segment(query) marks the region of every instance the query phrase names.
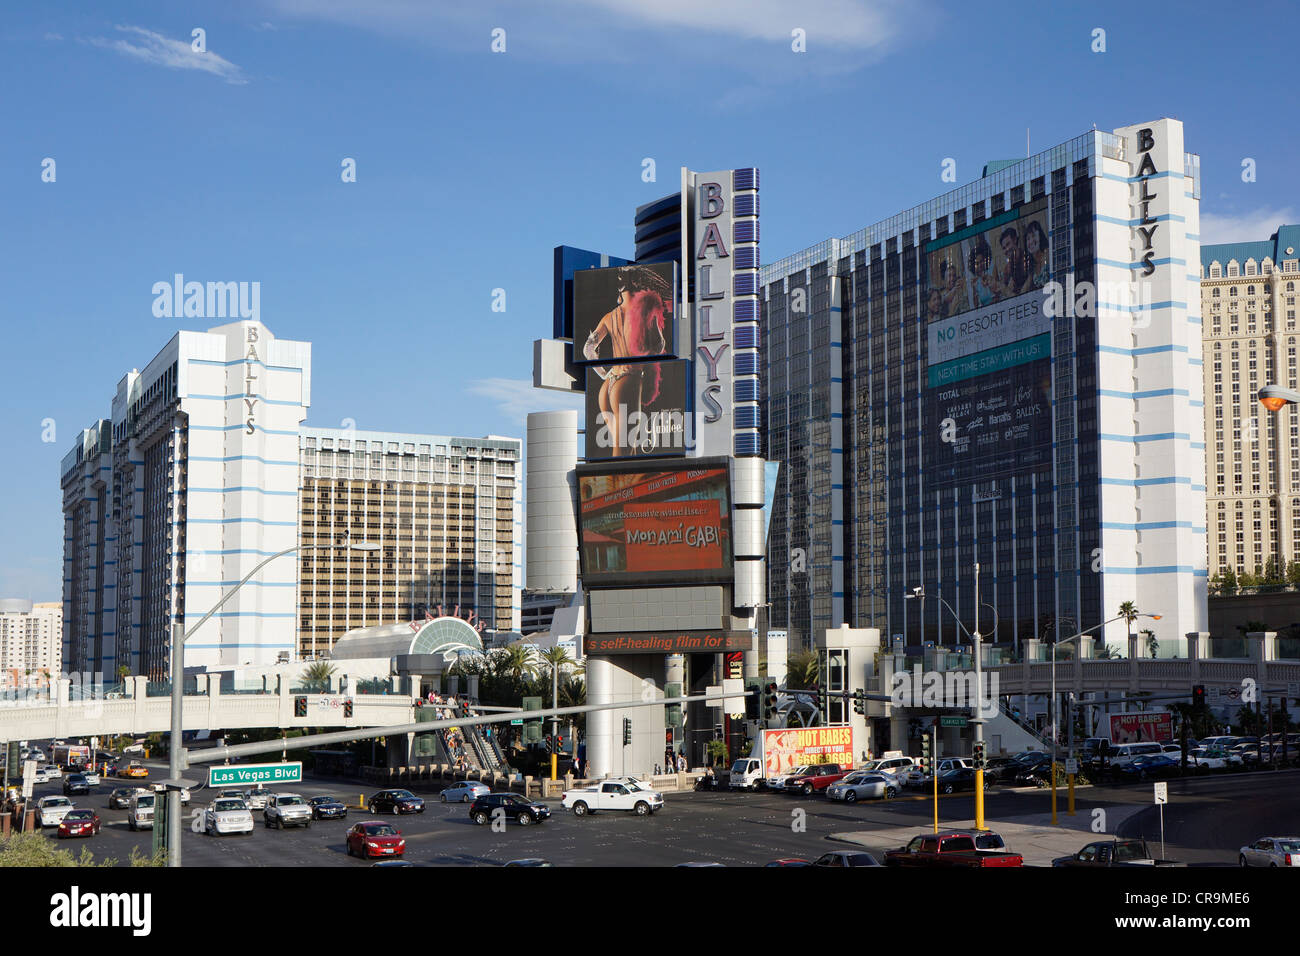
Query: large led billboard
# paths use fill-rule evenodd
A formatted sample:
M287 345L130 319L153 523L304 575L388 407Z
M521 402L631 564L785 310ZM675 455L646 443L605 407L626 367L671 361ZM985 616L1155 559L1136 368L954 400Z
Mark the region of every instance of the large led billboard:
M677 313L677 266L675 261L576 271L573 278L573 338L575 363L600 363L603 378L620 375L627 361L675 356L674 332Z
M683 456L686 450L688 383L690 363L687 359L629 363L619 367L621 372L593 367L587 368L586 409L586 458L590 461L618 458L667 456Z
M923 259L927 327L926 464L927 485L933 489L988 480L1051 460L1051 318L1045 314L1042 287L1050 278L1046 199L1007 211L928 244Z
M584 586L609 585L629 587L658 583L728 583L732 576L731 506L728 465L724 459L697 459L688 464L621 466L617 465L581 466L577 469L581 571Z

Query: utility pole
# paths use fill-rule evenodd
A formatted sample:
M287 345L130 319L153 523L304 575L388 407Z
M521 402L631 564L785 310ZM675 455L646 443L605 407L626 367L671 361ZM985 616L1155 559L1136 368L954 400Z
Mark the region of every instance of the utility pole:
M974 565L975 580L974 587L975 619L974 639L974 659L976 683L976 704L974 710L975 739L979 752L983 754L983 722L982 711L984 696L981 667L981 641L979 625L979 584L980 566L977 561ZM976 760L975 779L975 829L980 830L986 829L984 819L984 778L983 759Z

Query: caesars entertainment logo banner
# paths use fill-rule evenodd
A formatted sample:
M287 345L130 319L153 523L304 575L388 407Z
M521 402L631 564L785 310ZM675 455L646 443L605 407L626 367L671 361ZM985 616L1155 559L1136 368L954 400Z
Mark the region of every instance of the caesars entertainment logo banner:
M581 465L578 470L580 554L582 578L585 585L636 585L656 583L728 583L732 576L732 541L730 519L729 471L724 461L703 466L665 465L655 469Z
M763 753L765 777L778 776L803 765L832 763L839 764L842 768L851 769L855 763L852 726L832 726L830 727L794 728L763 731Z
M683 456L687 451L690 424L687 412L690 361L674 360L644 361L613 366L606 369L591 367L587 368L585 453L588 461L621 458Z
M933 488L987 479L1050 461L1051 436L1051 318L1045 314L1042 288L1050 279L1046 197L929 243L923 255L924 310L927 320L926 462L927 484Z

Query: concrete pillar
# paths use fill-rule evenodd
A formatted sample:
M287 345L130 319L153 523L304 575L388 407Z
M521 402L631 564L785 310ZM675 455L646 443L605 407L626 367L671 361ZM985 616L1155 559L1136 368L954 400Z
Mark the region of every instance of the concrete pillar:
M477 700L479 692L479 674L470 674L467 678L467 692L469 697L473 700Z
M1136 660L1140 658L1144 649L1141 635L1137 633L1128 633L1128 658L1131 660Z
M776 635L768 633L766 650L767 656L767 679L780 685L784 684L788 671L788 637L779 631Z
M1199 661L1209 648L1210 632L1187 632L1186 635L1188 660Z
M900 708L893 708L890 718L890 738L887 747L882 744L873 752L878 758L886 750L901 750L906 752L908 748L908 730L910 721L905 711Z
M1088 635L1079 638L1076 642L1078 646L1078 651L1077 658L1083 660L1090 660L1094 658L1096 651L1096 641L1095 637Z
M615 724L622 725L616 711L606 710L587 713L585 775L589 778L597 778L608 774L610 767L614 765L615 737ZM613 702L614 667L609 657L589 655L586 660L587 704L604 704Z

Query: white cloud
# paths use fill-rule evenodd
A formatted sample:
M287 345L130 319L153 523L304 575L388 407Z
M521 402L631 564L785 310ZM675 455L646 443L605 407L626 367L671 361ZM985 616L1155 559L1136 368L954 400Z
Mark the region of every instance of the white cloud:
M200 52L193 50L190 40L173 39L140 27L130 26L116 26L117 31L128 34L130 38L113 39L102 37L91 37L86 42L144 62L172 69L196 70L213 74L233 84L247 83L240 68L212 51Z
M584 408L584 398L576 393L571 396L549 389L535 389L529 379L488 378L471 382L467 389L469 393L496 403L501 413L514 424L525 426L527 415L532 412L566 409L575 409L581 412Z
M1239 213L1205 213L1201 215L1200 240L1202 245L1236 242L1266 240L1282 225L1297 222L1296 211L1292 206L1276 208L1263 207Z
M61 41L65 38L60 34L51 32L47 32L44 36L44 39L48 41Z
M573 5L601 10L625 20L634 20L669 28L702 30L745 38L790 44L795 28L804 29L809 51L819 46L866 49L885 45L896 36L901 26L902 6L893 0L822 0L816 3L791 4L788 0L714 0L704 5L696 0L591 0L569 0Z

